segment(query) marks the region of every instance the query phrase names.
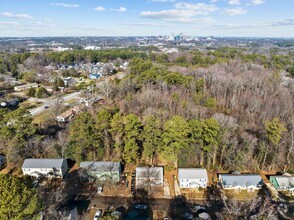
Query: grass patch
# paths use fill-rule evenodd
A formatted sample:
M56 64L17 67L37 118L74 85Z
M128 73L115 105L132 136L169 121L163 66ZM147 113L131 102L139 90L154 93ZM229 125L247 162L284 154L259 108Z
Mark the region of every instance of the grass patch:
M256 190L253 192L252 193L247 191L247 190L236 191L232 190L225 190L225 194L228 195L226 196L232 199L239 200L251 200L257 196L258 195L258 191Z
M44 111L43 113L36 115L33 119L33 123L36 124L41 124L45 122L48 118L49 117L49 113L48 111Z

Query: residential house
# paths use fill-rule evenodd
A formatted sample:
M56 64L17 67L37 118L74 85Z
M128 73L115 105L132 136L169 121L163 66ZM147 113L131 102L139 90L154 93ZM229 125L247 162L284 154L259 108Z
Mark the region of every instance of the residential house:
M68 166L67 161L66 159L26 159L23 164L22 166L22 170L24 175L28 175L34 177L44 177L61 178L65 175L68 170Z
M71 109L57 116L56 119L58 122L66 122L70 121L70 120L74 115L74 111Z
M136 188L143 188L147 186L163 186L164 179L163 176L163 167L137 167L136 170Z
M80 219L78 217L78 211L76 206L74 209L68 211L64 211L60 213L61 215L60 220L76 220Z
M29 83L31 84L26 84L18 86L15 86L14 89L16 92L26 91L30 89L31 88L37 88L39 87L37 83Z
M2 155L0 155L0 168L2 168L6 162L6 157Z
M101 105L105 104L105 100L103 98L99 97L94 97L90 99L87 99L83 100L83 101L85 105L85 106L90 107L91 107L97 103L97 104Z
M262 187L263 183L261 176L256 174L242 174L238 175L230 174L220 174L219 176L219 180L224 190L225 189L244 190L246 190L251 191L260 189Z
M179 168L178 171L178 178L180 186L180 188L206 188L208 184L208 175L206 169L198 168Z
M97 73L93 73L89 74L89 76L90 79L95 79L95 80L100 78L101 76L101 74Z
M276 189L276 190L281 191L285 191L294 192L294 176L287 176L281 175L277 175L275 176L270 176L270 181Z
M74 78L71 77L67 77L63 79L65 86L70 87L71 86L73 86L78 83L77 82Z
M95 161L86 161L80 163L80 168L84 169L85 173L83 176L84 178L97 179L103 181L112 180L110 181L118 182L120 181L121 171L121 165L119 162L115 162Z
M75 117L73 116L75 115L82 111L84 108L84 106L83 105L79 105L77 106L76 106L70 109L56 117L56 120L59 122L69 122L71 118Z
M13 109L17 107L19 103L19 99L15 98L11 99L7 101L4 101L0 103L0 107L7 108L9 108Z

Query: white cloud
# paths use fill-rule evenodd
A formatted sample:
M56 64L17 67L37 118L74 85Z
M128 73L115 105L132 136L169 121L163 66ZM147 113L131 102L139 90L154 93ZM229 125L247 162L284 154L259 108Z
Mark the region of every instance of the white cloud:
M258 5L266 3L266 0L252 0L252 4L257 5Z
M290 19L281 20L274 22L270 23L270 26L293 26L294 24L294 18L290 18Z
M19 25L19 23L17 22L0 22L0 25Z
M195 3L197 4L183 2L179 2L174 5L175 9L156 11L145 11L141 12L140 16L143 17L165 21L169 22L186 23L196 23L201 22L206 23L213 22L213 19L209 18L195 18L195 16L200 15L207 15L219 9L214 5L209 5L202 3Z
M202 3L193 4L193 3L180 2L175 4L175 8L181 10L189 10L193 11L197 14L207 15L208 14L217 10L219 9L214 5L209 5Z
M218 2L218 0L212 0L209 2L214 3Z
M33 19L33 17L27 14L15 14L8 12L2 12L4 13L0 13L0 16L9 18L24 19Z
M121 7L117 9L111 9L111 11L124 12L128 10L124 7Z
M105 7L99 6L93 9L96 11L105 11L107 9L103 8Z
M228 3L230 5L240 5L240 3L241 5L240 0L229 0Z
M219 25L217 24L212 26L214 27L224 29L222 28L233 29L252 28L269 27L275 27L290 26L294 26L294 20L293 18L289 18L289 19L280 20L276 21L262 22L257 22L250 24L243 25L230 23L228 24L224 24Z
M236 7L238 8L224 9L224 12L221 14L233 16L245 14L247 13L247 10L244 9L240 7Z
M51 6L61 7L72 8L77 8L80 6L77 4L73 4L59 3L50 3Z

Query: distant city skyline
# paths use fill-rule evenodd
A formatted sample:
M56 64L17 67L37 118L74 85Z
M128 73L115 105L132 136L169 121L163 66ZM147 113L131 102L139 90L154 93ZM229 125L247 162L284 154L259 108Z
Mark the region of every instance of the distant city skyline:
M0 37L24 37L61 36L148 36L167 35L181 33L192 36L212 36L235 37L294 37L294 0L288 0L180 0L63 0L0 0Z

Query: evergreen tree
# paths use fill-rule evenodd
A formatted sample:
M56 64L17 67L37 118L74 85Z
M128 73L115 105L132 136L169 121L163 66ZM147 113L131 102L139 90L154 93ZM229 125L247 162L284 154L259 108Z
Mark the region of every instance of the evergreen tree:
M283 123L282 124L278 118L274 118L270 121L266 121L264 125L265 127L266 132L266 136L268 140L268 142L264 155L264 157L262 165L262 169L264 169L270 145L278 145L282 137L282 133L286 131L287 131Z
M177 155L180 150L189 146L189 136L190 130L188 122L184 120L181 116L174 116L173 118L165 122L164 126L163 141L163 146L161 151L161 155L169 164L173 163L177 164Z
M45 98L49 96L49 92L43 87L41 87L37 89L35 93L35 97L40 98Z
M282 137L282 133L286 131L287 131L283 123L280 122L278 118L275 118L270 121L266 121L265 123L266 135L270 143L277 145L280 141Z
M125 144L123 158L126 162L133 162L137 160L138 158L141 141L142 130L143 126L141 122L137 116L133 114L129 114L126 118L125 123L125 128L124 126L125 132L124 142Z
M70 139L69 146L67 149L67 154L70 158L74 159L79 162L85 160L97 160L102 158L103 149L99 141L99 138L94 119L92 117L89 113L83 112L76 116L75 120L70 124L69 131L70 131L69 136Z
M41 208L40 203L36 190L33 189L27 186L23 180L19 178L15 177L11 175L0 175L0 220L14 220L29 219L33 219L37 215Z
M129 163L136 162L138 158L139 154L139 148L138 144L134 138L130 138L132 139L128 139L125 143L123 154L123 158L126 163Z
M162 137L161 124L159 119L154 116L151 115L146 118L144 127L143 138L143 158L145 158L152 161L150 162L153 163L153 159L157 152L160 148L162 144Z
M112 138L114 142L114 146L118 154L121 155L121 154L123 150L123 146L124 142L123 143L123 138L125 134L124 125L124 120L122 116L118 113L116 113L111 120L110 125L111 126L110 130L109 130L112 136Z
M111 153L111 141L112 143L110 131L111 126L111 122L113 115L111 111L107 109L103 109L98 113L97 118L97 122L96 120L98 134L99 134L101 144L104 146L106 157L110 157Z
M36 89L34 88L29 88L28 93L27 91L27 96L31 97L35 97L36 91Z
M213 118L208 118L210 119L203 120L202 123L203 128L202 126L203 131L202 135L203 147L204 152L209 153L213 150L213 165L215 164L216 160L216 155L218 143L219 136L220 126L217 120ZM210 161L209 156L207 156L208 166L210 165Z

